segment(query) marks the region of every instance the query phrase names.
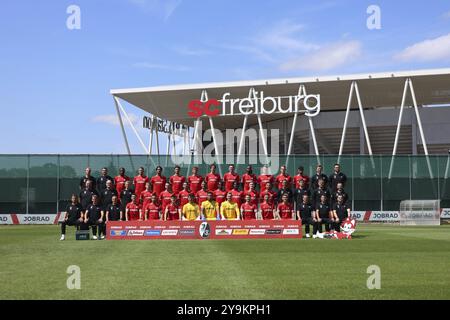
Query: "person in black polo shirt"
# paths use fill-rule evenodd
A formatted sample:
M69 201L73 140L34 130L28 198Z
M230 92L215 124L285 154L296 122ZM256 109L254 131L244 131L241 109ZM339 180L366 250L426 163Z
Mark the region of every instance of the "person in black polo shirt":
M88 206L84 216L84 222L92 228L93 239L97 241L97 227L99 230L99 235L100 239L105 239L105 233L104 228L105 224L103 218L103 212L101 207L98 202L98 196L94 194L92 197L92 204Z
M343 221L349 217L351 217L351 211L350 207L343 202L343 197L344 196L340 195L337 198L337 202L334 206L332 212L332 225L333 223L332 229L338 232L340 232L340 226Z
M126 220L125 213L127 204L131 202L132 200L132 196L134 193L132 189L131 188L131 181L127 181L126 180L124 189L121 192L119 196L120 198L121 215L122 219L120 219L124 221Z
M317 221L313 233L313 238L317 238L317 233L322 233L322 225L325 225L325 229L328 233L331 229L330 230L331 217L332 213L328 204L327 197L324 195L321 196L320 204L316 207L315 208L316 215L315 217Z
M314 200L312 202L315 208L317 208L321 201L322 194L323 196L324 194L327 200L330 199L330 193L328 189L326 189L324 180L320 179L318 185L319 183L319 187L313 192L312 200Z
M76 226L76 227L78 231L79 226L83 223L83 214L81 206L78 201L78 197L74 194L72 194L71 198L71 202L66 208L66 212L64 220L61 224L61 236L60 240L65 240L66 226Z
M106 217L106 223L109 221L117 221L122 220L123 213L120 206L118 202L118 198L116 195L112 196L112 203L106 207L104 217Z
M92 202L92 196L94 195L98 195L98 194L93 188L92 181L88 180L87 182L86 180L86 185L84 189L80 192L80 204L83 211L85 211Z
M316 168L316 174L312 176L311 181L311 190L312 192L319 187L319 180L323 180L324 182L324 186L326 189L328 181L328 177L322 172L323 168L323 166L319 164L318 164Z
M111 180L108 180L106 183L106 187L100 195L101 197L101 204L103 209L105 210L107 206L109 206L112 202L112 198L113 196L117 196L117 192L115 188L113 188L113 185Z
M97 178L97 180L96 185L98 194L102 194L102 193L106 188L106 184L108 180L114 181L114 179L110 176L108 174L108 169L105 167L104 166L101 170L101 176Z
M91 175L91 170L88 166L85 170L85 176L81 178L79 186L80 186L80 190L81 190L85 189L87 180L88 181L91 181L91 185L92 189L96 190L96 179L92 176Z
M308 200L309 202L310 190L306 188L305 184L305 180L300 180L299 183L299 188L295 190L294 196L297 208L302 204L304 195L306 195L308 196Z
M338 183L336 187L336 191L332 193L331 200L331 205L332 209L333 207L335 203L336 205L338 196L341 195L343 198L343 204L346 204L348 199L348 194L344 191L342 183Z
M301 203L297 204L297 219L301 221L302 225L305 225L305 234L306 238L310 238L310 225L315 225L317 221L316 220L313 207L309 201L309 197L308 194L303 194Z
M337 184L340 183L342 183L342 187L345 187L345 182L346 184L347 179L346 175L340 171L340 165L336 163L334 166L334 172L333 174L329 176L329 185L331 192L335 192L337 188Z
M293 193L289 186L289 182L286 180L285 179L282 183L282 189L279 190L277 196L278 201L281 203L282 196L285 194L289 195L288 196L288 202L291 203L292 203L293 199Z

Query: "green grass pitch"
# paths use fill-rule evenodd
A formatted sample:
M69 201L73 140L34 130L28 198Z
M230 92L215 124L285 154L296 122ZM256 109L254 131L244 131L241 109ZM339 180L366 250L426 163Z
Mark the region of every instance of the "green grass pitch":
M296 240L218 240L74 241L74 228L68 228L67 241L59 241L59 226L0 226L0 300L7 299L450 299L450 226L430 227L401 227L393 225L361 225L357 227L354 240L302 239ZM69 276L66 272L69 265L78 265L81 269L81 290L67 290L66 281ZM378 265L381 269L381 290L368 290L366 283L369 276L366 269L371 265Z

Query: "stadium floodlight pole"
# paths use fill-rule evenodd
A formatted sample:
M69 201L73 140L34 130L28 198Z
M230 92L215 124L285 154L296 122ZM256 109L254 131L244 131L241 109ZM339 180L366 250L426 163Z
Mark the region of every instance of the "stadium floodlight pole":
M433 174L429 157L428 149L427 146L424 133L421 119L417 103L414 89L413 84L411 78L409 78L408 81L412 97L414 107L420 134L424 151L426 158L430 176L431 179L433 179Z
M211 116L209 116L209 121L212 134L213 141L215 150L216 159L216 163L218 167L220 176L222 176L221 164L220 157L220 152L217 143L214 126L213 121Z
M288 169L290 157L292 150L294 137L295 135L295 128L297 123L298 113L299 112L295 112L292 125L290 138L288 146L288 149L286 162L286 166ZM297 95L300 96L303 94L305 97L306 95L306 90L304 85L303 84L299 86L299 87Z
M116 109L119 121L121 128L122 133L126 147L129 156L131 153L127 137L124 127L122 117L119 108L118 101L116 96L113 96L113 98L115 102Z
M131 120L126 112L120 103L120 102L116 97L116 101L120 109L124 115L131 127L141 145L144 150L144 153L147 154L148 152L148 150L140 136L137 131Z
M260 135L262 140L263 147L265 154L266 158L266 162L268 159L268 153L267 149L266 138L264 133L263 128L261 117L262 116L258 113L257 117L260 131Z
M405 81L403 93L402 100L400 108L399 116L394 143L394 145L390 167L388 175L388 179L391 179L396 154L398 146L399 137L401 125L402 120L403 112L405 105L406 97L409 83L408 80L409 78L405 80Z
M343 152L343 149L345 138L347 126L349 114L350 112L351 103L354 89L354 84L355 84L354 80L351 84L347 107L345 117L344 119L343 130L341 138L340 149L339 147L338 163L340 162L340 158Z
M244 120L241 134L240 141L238 149L236 164L239 165L240 157L242 153L242 149L244 145L245 137L245 132L247 125L248 118L248 114L247 113L244 117ZM257 100L255 89L252 87L249 91L248 98L256 101L256 98Z

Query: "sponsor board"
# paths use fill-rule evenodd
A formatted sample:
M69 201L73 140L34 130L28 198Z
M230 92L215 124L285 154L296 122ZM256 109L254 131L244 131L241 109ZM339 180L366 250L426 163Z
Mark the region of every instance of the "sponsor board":
M191 236L195 234L195 229L183 229L179 231L179 234L182 236Z
M166 236L174 236L178 235L178 229L168 229L166 230L162 230L161 235Z
M113 236L125 236L127 235L127 231L125 230L110 230L110 235Z
M161 234L161 230L155 230L149 229L151 230L141 230L143 231L145 236L160 236ZM142 231L140 230L135 230L138 231Z
M144 234L144 230L140 230L132 229L133 230L128 230L127 236L143 236Z
M266 233L266 229L250 229L250 230L249 234L252 235L264 235Z
M266 234L269 235L277 235L282 234L282 230L280 229L268 229L267 231L266 229Z
M249 233L249 229L233 229L233 230L232 234L235 235L248 235Z
M443 208L441 212L441 218L444 219L450 219L450 208Z
M298 235L300 233L299 229L283 229L283 230L282 234L286 235L289 234L294 235Z
M221 236L232 235L232 229L216 229L215 232L216 235Z
M3 215L4 214L0 215L0 225L7 225L14 224L12 218L10 214L5 214Z

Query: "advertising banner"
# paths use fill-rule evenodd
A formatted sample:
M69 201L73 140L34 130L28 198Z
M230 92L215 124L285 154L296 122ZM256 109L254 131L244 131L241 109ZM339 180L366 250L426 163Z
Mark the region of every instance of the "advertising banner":
M215 221L171 221L149 220L147 221L116 221L107 223L107 239L118 240L118 239L137 240L168 239L242 239L265 238L302 238L302 233L301 222L292 220L264 220L232 221L225 220Z

